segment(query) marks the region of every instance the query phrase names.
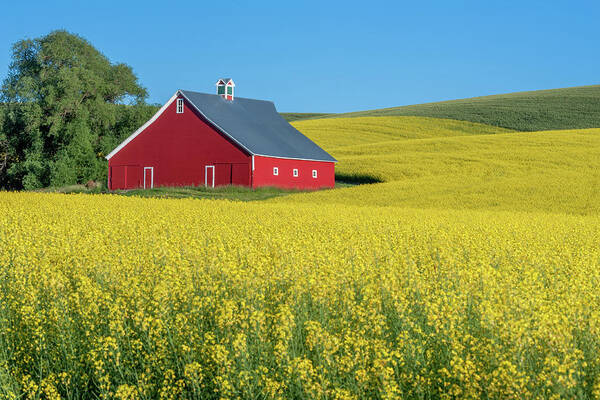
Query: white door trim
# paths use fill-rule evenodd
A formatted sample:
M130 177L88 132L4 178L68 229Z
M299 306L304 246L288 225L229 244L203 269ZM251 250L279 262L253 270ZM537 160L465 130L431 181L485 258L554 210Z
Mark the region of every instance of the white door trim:
M153 188L153 167L144 167L144 176L143 180L144 186L143 186L145 190L147 188L146 181L146 170L150 170L151 172L151 177L150 188Z
M215 182L215 166L213 165L208 165L206 166L205 167L205 187L208 187L208 169L211 168L212 168L212 186L210 187L214 188Z

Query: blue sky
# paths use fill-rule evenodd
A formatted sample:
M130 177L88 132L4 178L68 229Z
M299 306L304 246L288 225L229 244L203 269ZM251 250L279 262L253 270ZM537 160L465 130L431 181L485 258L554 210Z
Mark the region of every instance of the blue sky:
M10 60L11 45L20 39L38 37L56 29L64 29L83 36L114 62L124 62L132 66L142 85L148 89L150 102L163 103L179 88L213 93L217 77L234 77L237 96L274 100L280 112L344 112L508 92L593 84L600 83L600 2L596 1L360 1L183 1L141 2L122 0L95 2L67 1L12 2L2 5L3 21L0 25L0 80L5 78Z

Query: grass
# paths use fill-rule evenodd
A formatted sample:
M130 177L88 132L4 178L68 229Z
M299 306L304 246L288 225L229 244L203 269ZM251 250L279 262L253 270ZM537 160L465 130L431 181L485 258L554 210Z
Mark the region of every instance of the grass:
M600 85L545 90L513 93L415 105L339 114L333 117L397 116L414 116L444 118L474 122L523 131L596 128L600 127Z
M189 187L162 187L150 189L140 189L112 192L120 195L141 197L164 198L170 198L223 199L239 201L249 201L262 200L294 193L300 193L296 190L289 190L271 187L252 189L247 187L237 186L225 186L212 188L208 188L203 186L191 186Z
M131 196L147 198L164 198L179 199L183 198L206 199L221 199L237 201L258 201L293 194L302 193L307 191L292 189L284 189L273 187L262 187L254 189L242 186L224 186L212 188L201 186L171 187L161 187L149 189L119 190L109 192L101 188L88 189L83 185L71 185L63 187L42 189L41 192L72 194L88 194L109 193L124 196ZM345 188L354 186L359 183L363 183L360 178L349 176L342 174L336 182L335 188Z
M101 185L94 188L88 188L82 184L73 184L75 185L70 185L59 187L50 187L38 190L36 191L43 192L52 193L75 194L84 193L90 194L105 193L106 189Z

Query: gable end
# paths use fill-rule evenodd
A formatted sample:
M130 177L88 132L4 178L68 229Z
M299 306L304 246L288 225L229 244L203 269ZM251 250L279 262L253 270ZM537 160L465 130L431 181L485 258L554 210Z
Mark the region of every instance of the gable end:
M163 112L178 98L178 91L170 98L168 102L163 105L154 115L151 119L150 119L137 130L127 138L105 157L106 160L109 160L116 154L121 150L130 142L141 133L149 126L158 119Z
M207 118L205 114L179 90L178 90L151 118L132 134L128 137L105 157L106 160L109 160L153 123L164 113L175 100L183 98L199 115L203 119L220 134L249 155L255 155L247 147L243 145L215 123L208 118Z

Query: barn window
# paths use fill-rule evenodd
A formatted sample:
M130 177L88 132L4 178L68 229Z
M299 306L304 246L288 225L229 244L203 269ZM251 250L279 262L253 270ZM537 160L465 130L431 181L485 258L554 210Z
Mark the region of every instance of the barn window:
M273 167L273 175L276 176L278 175L278 167Z
M177 111L175 111L179 114L182 114L184 111L184 100L182 99L177 99Z
M312 177L316 179L317 177L317 170L312 170Z
M233 93L233 88L232 86L228 86L227 89L227 93L228 95L232 95Z
M224 95L225 93L225 86L223 85L218 85L217 88L217 94L220 95Z
M298 169L293 169L293 175L294 177L298 177Z

